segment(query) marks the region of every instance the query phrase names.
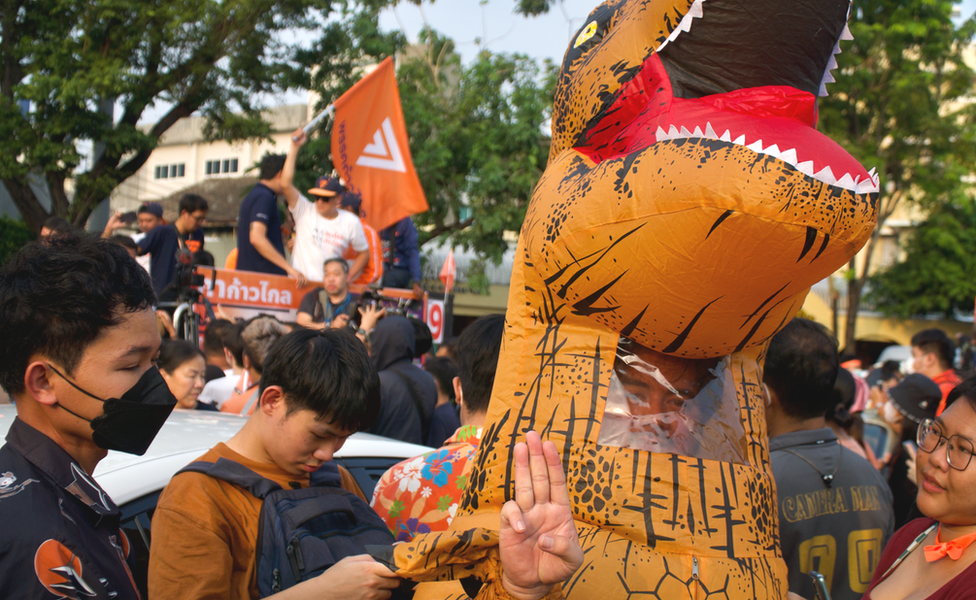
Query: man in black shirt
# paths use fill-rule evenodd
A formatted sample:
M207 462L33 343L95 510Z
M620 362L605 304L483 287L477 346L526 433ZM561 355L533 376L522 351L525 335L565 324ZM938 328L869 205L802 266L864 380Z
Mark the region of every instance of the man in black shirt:
M156 301L148 275L122 247L110 241L72 234L30 244L0 270L0 339L13 343L0 344L0 384L15 400L18 412L0 452L0 589L6 598L46 598L137 599L139 595L127 564L129 542L120 528L120 510L90 476L109 448L142 455L176 403L153 362L161 344L152 307Z
M297 280L299 288L306 284L306 277L290 265L285 257L277 199L279 195L285 195L289 202L297 200L299 193L292 182L298 150L302 144L293 141L288 155L265 155L260 164L259 182L242 200L238 217L237 246L238 251L236 269L241 270L289 276Z

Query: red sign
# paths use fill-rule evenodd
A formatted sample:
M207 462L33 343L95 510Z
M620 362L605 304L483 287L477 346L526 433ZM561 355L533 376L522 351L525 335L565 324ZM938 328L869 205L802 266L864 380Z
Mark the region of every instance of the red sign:
M444 302L440 300L429 300L427 306L426 317L425 321L432 334L433 342L438 344L443 341L445 316L444 313Z

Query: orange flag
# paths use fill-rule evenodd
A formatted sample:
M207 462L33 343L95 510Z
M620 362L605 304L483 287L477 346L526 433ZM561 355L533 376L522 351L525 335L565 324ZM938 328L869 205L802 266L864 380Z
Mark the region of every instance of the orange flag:
M450 293L453 287L456 275L456 265L452 248L445 260L445 261L439 274L439 278L445 287L445 293Z
M392 58L387 58L371 73L358 82L335 102L335 119L332 132L331 147L334 164L349 188L360 194L363 201L361 208L363 221L379 231L410 215L428 210L428 205L411 159L405 124L395 77Z

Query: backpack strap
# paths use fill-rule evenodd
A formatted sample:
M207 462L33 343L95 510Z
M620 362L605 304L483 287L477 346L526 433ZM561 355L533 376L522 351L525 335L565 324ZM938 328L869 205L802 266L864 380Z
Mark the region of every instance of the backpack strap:
M426 444L429 432L431 417L427 415L424 409L419 390L416 387L416 383L407 375L393 366L388 369L397 375L406 386L418 412L420 418L422 430L422 437L421 444Z
M218 458L217 462L198 461L191 463L176 473L176 475L187 472L197 472L236 485L248 491L257 498L262 500L272 492L282 489L280 485L271 480L264 478L252 470L237 462L224 458Z
M254 409L255 404L258 400L259 397L258 394L259 389L256 385L255 388L251 395L248 399L244 404L239 414L246 417L249 416Z

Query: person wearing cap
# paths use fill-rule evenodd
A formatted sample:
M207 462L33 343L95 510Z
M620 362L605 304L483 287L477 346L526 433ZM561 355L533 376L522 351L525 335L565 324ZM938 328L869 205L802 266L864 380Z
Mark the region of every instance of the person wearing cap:
M881 410L884 418L901 442L894 454L884 461L891 466L888 479L892 494L897 529L914 517L915 499L918 489L914 480L915 442L918 426L924 419L935 419L937 408L942 398L941 390L930 378L918 373L913 373L905 377L895 386L887 390L887 401Z
M299 192L292 183L298 149L293 141L287 156L270 154L264 156L260 164L259 181L242 200L238 217L236 269L240 270L278 275L286 275L296 280L299 289L306 284L306 276L290 264L285 256L281 219L278 209L278 195L284 195L289 204L298 197Z
M348 249L353 258L349 264L348 281L353 281L359 277L369 257L368 246L362 225L357 217L346 211L339 211L340 194L346 190L337 178L320 177L308 193L314 198L314 202L299 193L288 197L288 207L296 223L296 234L292 260L292 265L306 276L311 281L322 281L325 261L332 258L342 258ZM293 134L292 150L296 152L306 141L304 130L300 129Z
M374 228L362 221L361 206L363 198L357 193L348 190L340 194L339 208L356 216L361 222L368 245L368 259L362 272L359 277L351 282L363 285L368 285L377 283L381 280L383 273L382 246L379 235ZM342 257L348 260L354 259L357 253L350 247L346 251Z

